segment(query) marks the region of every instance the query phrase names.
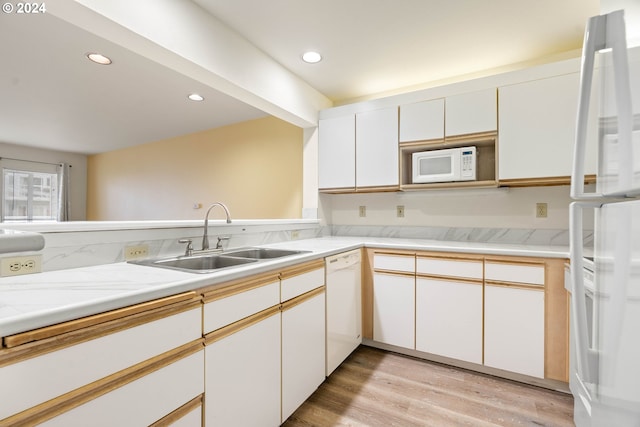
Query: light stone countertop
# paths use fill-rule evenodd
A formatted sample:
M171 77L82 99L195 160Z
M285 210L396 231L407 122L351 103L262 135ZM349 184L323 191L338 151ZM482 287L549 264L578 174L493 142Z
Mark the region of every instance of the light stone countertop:
M288 241L263 246L309 251L305 253L278 259L265 260L221 270L210 274L199 274L131 264L124 262L40 273L20 276L0 278L0 337L5 336L147 301L272 270L285 268L295 264L332 255L365 246L392 249L424 250L483 254L555 258L569 258L569 248L565 246L527 246L523 245L436 241L431 240L360 237L325 237L312 239Z

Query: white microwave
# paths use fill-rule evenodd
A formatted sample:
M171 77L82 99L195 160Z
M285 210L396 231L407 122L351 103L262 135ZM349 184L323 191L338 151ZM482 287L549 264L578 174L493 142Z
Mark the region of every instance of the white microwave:
M465 147L417 152L412 154L412 183L419 183L450 182L461 181L471 181L476 180L476 146Z

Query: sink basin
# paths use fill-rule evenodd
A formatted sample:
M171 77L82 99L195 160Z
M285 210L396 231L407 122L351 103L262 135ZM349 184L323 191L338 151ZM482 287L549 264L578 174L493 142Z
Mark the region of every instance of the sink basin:
M209 254L205 255L186 256L158 259L135 261L130 261L130 263L178 270L196 273L210 273L217 270L249 263L256 262L257 259L234 257L229 257L218 254Z
M293 255L309 252L308 251L288 250L283 249L261 248L245 248L247 249L234 250L227 252L225 252L225 256L234 257L257 260L260 259L270 259L283 257Z
M204 254L199 254L187 256L177 256L166 258L147 259L143 260L128 261L129 263L177 270L194 273L211 273L223 269L264 260L279 258L309 252L305 251L278 249L248 247L250 248L237 249L222 253L220 252Z

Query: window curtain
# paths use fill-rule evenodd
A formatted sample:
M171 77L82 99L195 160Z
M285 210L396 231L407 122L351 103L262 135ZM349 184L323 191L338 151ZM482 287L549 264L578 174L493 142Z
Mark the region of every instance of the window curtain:
M66 163L61 163L58 168L58 178L59 182L58 189L58 210L57 221L68 221L70 214L69 187L69 179L70 165Z

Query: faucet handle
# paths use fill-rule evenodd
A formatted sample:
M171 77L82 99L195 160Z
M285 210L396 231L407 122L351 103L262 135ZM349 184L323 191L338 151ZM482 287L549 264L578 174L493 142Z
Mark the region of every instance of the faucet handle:
M222 241L226 241L230 240L230 236L218 236L217 239L216 249L222 249Z
M192 240L190 239L180 239L179 238L178 243L186 243L187 245L185 252L185 255L188 256L192 255L193 251Z

